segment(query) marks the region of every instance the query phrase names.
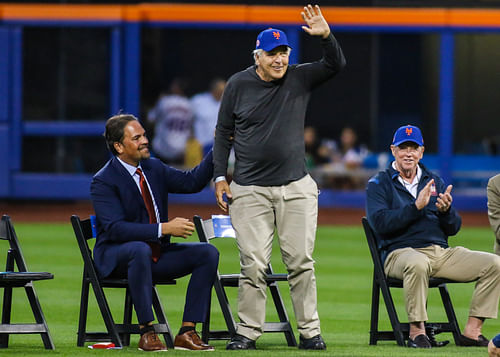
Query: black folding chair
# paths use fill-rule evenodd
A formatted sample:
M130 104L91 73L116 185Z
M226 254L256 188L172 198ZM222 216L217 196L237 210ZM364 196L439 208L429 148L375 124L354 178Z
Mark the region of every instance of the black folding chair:
M209 339L216 340L231 339L236 333L236 323L232 313L227 295L224 288L227 287L238 287L240 274L220 274L218 271L214 286L227 328L227 330L210 330L210 308L203 327L202 334L203 341L208 342ZM274 302L280 322L265 322L263 329L264 332L280 332L284 333L288 346L297 346L296 340L278 287L277 282L282 281L288 281L288 274L274 274L271 264L268 264L267 274L265 278ZM209 243L211 239L218 238L224 238L214 234L214 223L212 219L203 220L199 215L193 218L197 233L200 241ZM235 238L234 233L229 233L234 231L230 229L223 237ZM228 220L230 223L229 216L225 216Z
M370 336L370 345L376 345L378 340L396 340L398 345L405 346L405 340L407 340L409 335L409 323L403 323L399 320L391 293L390 288L403 288L403 281L395 278L387 277L385 275L375 233L370 226L366 217L362 217L362 222L374 266L371 311ZM429 283L429 288L439 288L441 298L448 321L446 322L426 322L425 326L427 334L433 343L434 335L444 332L451 332L456 345L460 345L460 337L461 333L446 284L453 283L462 283L456 281L440 278L430 278ZM379 331L378 327L379 309L379 303L380 291L382 293L387 311L393 331ZM448 342L441 342L441 346Z
M85 342L90 341L95 342L106 341L110 341L114 343L116 347L128 346L130 343L130 334L139 334L139 324L131 324L132 316L132 302L129 290L127 279L111 278L100 279L97 273L91 251L88 245L88 240L96 237L95 230L94 216L88 219L82 221L78 216L72 215L71 221L84 263L78 332L77 346L83 346ZM155 325L155 332L163 334L167 347L173 348L173 336L162 306L156 286L157 285L172 285L176 283L175 280L166 280L162 281L154 281L153 290L153 306L157 319L159 323ZM124 307L123 324L119 324L115 323L108 304L103 288L126 288ZM87 332L86 328L88 307L89 290L91 284L107 331L108 332Z
M33 285L33 281L53 279L53 274L46 272L29 272L15 231L12 223L8 215L3 215L0 224L0 239L8 241L10 248L7 253L6 272L0 272L0 287L4 289L2 312L2 319L0 327L0 348L8 348L9 334L40 334L44 345L46 349L55 349L50 333L36 293ZM28 298L36 323L11 324L11 320L12 298L13 288L24 288ZM14 270L17 265L17 271Z

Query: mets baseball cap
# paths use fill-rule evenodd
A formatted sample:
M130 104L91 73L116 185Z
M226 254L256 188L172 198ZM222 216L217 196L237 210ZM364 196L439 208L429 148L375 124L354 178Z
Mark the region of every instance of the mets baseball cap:
M394 135L392 145L397 146L404 142L410 141L415 143L419 145L419 146L423 146L424 142L420 129L418 127L410 125L406 125L401 127L397 129Z
M494 345L496 346L494 347L498 347L496 348L500 347L500 334L497 334L492 340Z
M256 45L256 49L261 49L268 52L279 46L287 46L291 48L288 42L286 34L282 30L270 28L263 31L257 36Z

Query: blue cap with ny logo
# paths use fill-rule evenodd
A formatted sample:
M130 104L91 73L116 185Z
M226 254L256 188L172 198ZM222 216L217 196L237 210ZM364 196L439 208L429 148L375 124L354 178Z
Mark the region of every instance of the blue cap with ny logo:
M410 125L406 125L401 127L397 129L394 135L392 145L398 146L403 143L408 141L416 143L420 146L424 145L422 134L419 128L415 126Z
M287 46L291 48L288 42L286 34L282 31L278 29L270 28L261 32L258 36L256 42L256 49L261 49L268 52L279 46Z

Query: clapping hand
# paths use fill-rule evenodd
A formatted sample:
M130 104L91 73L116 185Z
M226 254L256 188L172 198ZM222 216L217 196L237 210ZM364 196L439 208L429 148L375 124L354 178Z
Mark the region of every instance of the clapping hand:
M444 193L440 193L438 198L437 199L436 206L441 213L444 213L448 211L451 205L452 201L453 200L451 195L452 185L449 185L446 189Z

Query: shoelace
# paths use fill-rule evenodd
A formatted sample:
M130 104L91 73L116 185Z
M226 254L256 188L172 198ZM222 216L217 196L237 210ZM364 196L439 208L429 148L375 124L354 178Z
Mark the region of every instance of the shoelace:
M155 333L154 333L150 335L151 340L154 342L154 341L158 341L159 339L157 334Z

